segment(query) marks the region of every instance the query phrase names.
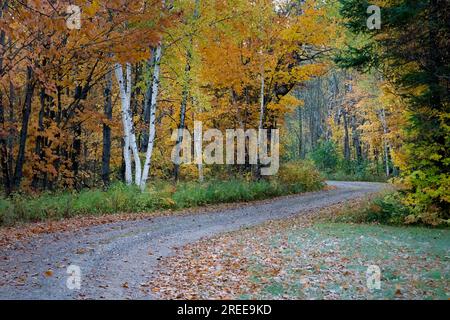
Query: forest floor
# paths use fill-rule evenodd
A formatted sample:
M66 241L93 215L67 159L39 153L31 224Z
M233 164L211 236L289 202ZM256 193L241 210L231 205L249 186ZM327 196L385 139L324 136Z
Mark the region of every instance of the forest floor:
M449 231L390 227L318 224L314 218L386 188L385 184L350 182L329 182L335 189L237 205L172 216L146 217L136 220L114 222L39 235L3 246L0 255L0 299L147 299L170 298L328 298L398 297L441 298L448 295ZM378 264L382 270L382 293L371 296L363 289L367 264ZM78 291L67 288L67 268L71 264L81 269L81 287Z

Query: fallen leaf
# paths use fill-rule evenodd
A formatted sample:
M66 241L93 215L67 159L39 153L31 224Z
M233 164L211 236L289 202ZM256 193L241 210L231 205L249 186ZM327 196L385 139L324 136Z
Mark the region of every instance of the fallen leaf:
M48 270L44 273L45 277L52 277L53 275L53 271L50 269Z

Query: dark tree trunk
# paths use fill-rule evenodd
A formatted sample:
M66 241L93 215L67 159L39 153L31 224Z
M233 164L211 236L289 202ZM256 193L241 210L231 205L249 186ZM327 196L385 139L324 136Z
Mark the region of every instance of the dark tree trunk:
M0 93L0 150L0 164L2 169L3 181L5 192L8 196L12 192L12 188L11 179L8 160L8 154L6 134L5 121L4 113L3 96L1 92Z
M103 124L103 140L102 163L102 179L105 186L108 186L110 182L110 169L111 147L111 127L107 124ZM104 113L107 120L110 121L112 120L112 97L111 93L112 89L112 73L111 71L106 74L106 83L104 91L105 102L104 109Z
M38 133L36 138L35 153L43 163L45 160L44 148L48 143L48 138L43 137L43 133L45 130L45 124L44 119L46 116L48 117L50 106L53 102L51 97L46 94L44 86L40 91L39 97L40 101L40 108L38 116ZM47 186L47 173L42 173L44 174L38 172L34 174L33 180L32 184L34 188L38 188L41 181L42 183L41 187L46 190Z
M192 58L193 42L193 37L191 36L189 40L189 46L186 51L185 79L185 80L182 92L182 100L180 110L180 122L179 129L181 130L185 129L185 122L187 106L188 101L190 93L191 69ZM199 0L195 0L195 7L193 17L194 20L197 20L199 17L199 8L200 2ZM179 178L179 165L175 163L174 170L174 178L177 182ZM177 148L181 146L183 139L183 135L179 133L176 144Z
M361 145L360 132L359 132L357 120L355 116L352 116L352 134L353 146L355 150L355 158L359 163L362 159L362 149Z
M343 115L344 131L344 156L346 161L350 161L351 158L350 153L350 144L349 137L348 118L347 111L343 111Z
M182 130L185 129L185 120L186 116L187 104L189 96L190 84L190 77L191 65L192 53L188 48L187 53L185 71L185 83L183 87L182 94L182 100L180 108L180 115L179 132L176 143L176 147L180 150L183 140ZM175 181L179 181L179 164L174 164L174 177Z
M75 125L74 130L74 140L72 148L73 148L71 156L72 167L73 175L74 173L75 184L77 188L84 183L83 182L82 180L78 181L79 172L80 168L80 162L82 147L81 136L82 132L82 128L81 123L79 123Z
M14 154L14 141L16 133L15 132L15 118L14 107L16 99L15 96L15 89L14 85L11 81L10 83L10 87L9 106L9 121L10 127L8 136L7 140L8 152L8 158L9 176L11 177L13 176Z
M12 191L12 178L10 172L10 168L8 160L11 155L8 154L5 121L5 110L3 102L3 94L0 90L0 164L2 169L3 181L5 192L8 196ZM1 29L0 36L0 46L3 48L5 44L5 31ZM7 7L8 1L2 1L2 5L0 7L0 18L4 17L3 16L3 12ZM4 58L0 57L0 74L4 73L3 72L3 59Z
M26 94L22 112L22 123L19 140L19 149L16 164L14 176L14 184L15 188L19 188L21 182L23 171L23 167L25 160L26 143L27 139L29 120L31 112L32 105L32 101L35 85L33 78L33 72L31 67L27 67L27 77Z
M300 159L304 159L305 156L303 138L303 112L302 107L299 107L298 110L298 131L299 129L298 136L298 155Z

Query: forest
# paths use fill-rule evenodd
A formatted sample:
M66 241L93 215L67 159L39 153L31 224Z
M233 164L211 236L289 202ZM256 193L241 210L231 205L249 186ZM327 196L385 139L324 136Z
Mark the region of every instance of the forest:
M2 225L18 220L39 221L48 217L120 211L140 211L155 207L181 207L218 201L249 200L284 194L321 189L324 180L371 181L390 182L396 185L395 207L405 211L404 221L436 225L448 224L450 211L450 180L449 27L450 3L445 0L374 0L370 2L359 0L322 1L304 0L195 0L27 1L3 0L0 9L0 144ZM193 132L196 121L225 133L227 129L279 129L280 172L272 177L261 176L262 163L231 165L173 162L171 156L173 147L178 153L184 141L182 131ZM102 207L103 199L124 193L128 204ZM380 26L369 25L369 19L378 19L376 11L367 11L369 5L381 6ZM194 199L188 193L203 189L202 199ZM181 192L187 196L174 205L174 196ZM236 194L216 200L214 194L229 194L233 189ZM252 149L247 142L245 159L250 158ZM133 208L136 199L147 204Z
M450 300L450 0L0 0L0 300L184 300L183 304L150 305L146 312L161 307L165 316L219 316L211 304L195 305L188 300L252 300L267 300L265 320L290 307L304 311L300 303L278 306L276 300ZM235 311L252 310L232 301L229 305ZM334 308L319 308L312 303L315 315ZM405 312L415 309L404 303Z

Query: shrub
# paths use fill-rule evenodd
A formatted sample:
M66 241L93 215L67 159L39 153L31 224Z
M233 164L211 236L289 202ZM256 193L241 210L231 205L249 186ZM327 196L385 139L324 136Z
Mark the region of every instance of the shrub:
M384 224L402 224L406 223L406 217L412 214L411 208L408 207L403 204L399 193L391 193L382 197L376 198L367 210L367 222L376 222Z
M432 212L418 210L419 208L410 206L406 203L404 194L400 192L395 192L377 196L371 200L364 201L364 203L343 210L335 219L335 221L340 222L367 223L375 223L391 225L405 225L418 224L431 226L435 227L439 226L444 227L450 225L449 221L439 219L439 215Z
M319 143L318 147L309 154L309 156L319 170L325 172L335 172L339 163L339 154L336 146L334 142L330 141L323 141Z
M320 173L312 163L308 161L303 161L299 162L292 162L284 164L280 167L279 173L277 179L279 183L280 183L291 192L300 192L320 190L324 187L324 179Z

